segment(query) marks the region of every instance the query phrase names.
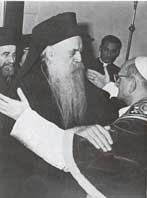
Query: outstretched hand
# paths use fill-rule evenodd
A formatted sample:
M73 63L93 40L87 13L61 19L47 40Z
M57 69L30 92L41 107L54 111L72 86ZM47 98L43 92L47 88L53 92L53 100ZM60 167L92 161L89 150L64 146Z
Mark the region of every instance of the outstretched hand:
M99 88L103 88L106 84L110 82L110 78L108 73L106 70L105 75L103 75L100 73L94 70L88 69L87 72L87 77L89 81L93 83L93 84Z
M93 126L89 126L77 127L76 134L87 139L90 142L98 149L102 149L102 151L106 152L111 150L112 149L111 146L113 143L113 141L109 133L110 128L109 126L103 127L99 125L91 125Z
M29 102L28 101L23 92L19 87L17 90L17 93L20 99L20 101L18 100L12 99L2 94L0 94L0 111L3 115L4 114L9 117L15 120L17 120L20 116L26 109L30 108Z

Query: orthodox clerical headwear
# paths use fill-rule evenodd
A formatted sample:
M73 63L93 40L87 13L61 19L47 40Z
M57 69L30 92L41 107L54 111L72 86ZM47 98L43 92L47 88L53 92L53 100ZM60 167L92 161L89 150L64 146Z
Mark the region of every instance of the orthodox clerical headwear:
M29 71L40 56L41 52L48 46L50 46L69 38L75 36L79 35L79 32L77 23L76 18L76 14L72 12L67 12L65 13L59 14L50 18L49 20L44 21L35 27L33 28L32 35L32 39L30 45L30 50L28 54L27 58L20 72L19 79L23 76Z
M0 46L9 45L16 45L16 32L11 29L3 27L0 27Z
M136 57L135 60L135 65L138 71L141 75L143 77L147 80L147 57L143 56L139 56L141 57Z

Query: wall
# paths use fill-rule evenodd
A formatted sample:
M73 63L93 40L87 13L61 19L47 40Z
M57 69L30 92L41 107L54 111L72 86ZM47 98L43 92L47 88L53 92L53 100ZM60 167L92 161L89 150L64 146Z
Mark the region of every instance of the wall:
M4 6L5 2L4 1L0 1L0 27L3 27L4 23Z
M134 9L133 2L129 1L108 1L110 2L103 1L95 2L97 1L92 2L88 1L84 2L83 1L77 2L53 2L49 1L47 2L40 1L42 2L36 2L26 1L25 3L24 16L23 33L30 33L33 26L46 19L52 16L62 12L69 11L74 11L77 15L77 19L79 23L88 23L91 36L96 40L93 43L94 48L97 55L98 53L98 49L101 38L105 35L109 34L113 34L121 38L123 46L120 56L115 62L120 65L125 59L125 57L129 33L128 27L130 26L132 20ZM141 55L147 55L147 37L146 39L147 31L147 2L141 0L138 4L136 20L135 23L136 29L133 36L132 46L131 50L130 57Z

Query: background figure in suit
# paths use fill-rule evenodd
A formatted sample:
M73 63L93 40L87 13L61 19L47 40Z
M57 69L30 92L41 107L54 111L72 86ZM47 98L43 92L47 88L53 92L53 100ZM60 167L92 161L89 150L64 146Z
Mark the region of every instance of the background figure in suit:
M120 68L115 65L114 62L118 56L119 56L122 45L120 39L112 35L107 35L102 39L101 44L99 50L100 53L98 58L95 59L89 67L87 74L87 76L90 82L91 82L95 85L100 88L102 88L108 83L112 81L113 83L114 81L114 74L116 74L119 72Z

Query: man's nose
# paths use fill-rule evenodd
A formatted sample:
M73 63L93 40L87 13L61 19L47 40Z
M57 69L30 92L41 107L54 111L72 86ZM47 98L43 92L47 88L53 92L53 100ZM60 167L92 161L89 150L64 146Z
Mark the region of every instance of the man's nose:
M111 51L108 51L107 54L108 57L111 57L111 53L112 55Z
M11 55L10 55L8 59L9 63L14 63L15 61L15 57Z
M81 54L78 50L75 54L74 58L76 62L81 62L82 58L81 59Z

